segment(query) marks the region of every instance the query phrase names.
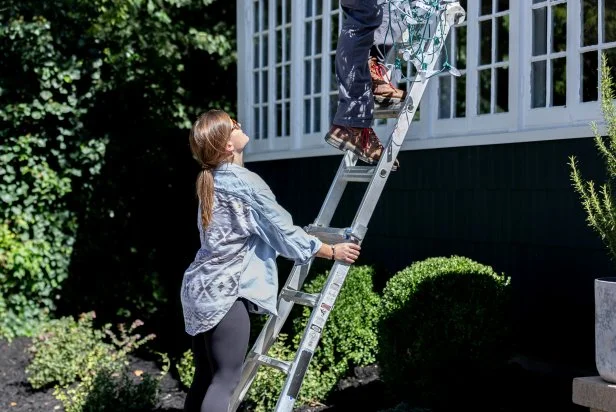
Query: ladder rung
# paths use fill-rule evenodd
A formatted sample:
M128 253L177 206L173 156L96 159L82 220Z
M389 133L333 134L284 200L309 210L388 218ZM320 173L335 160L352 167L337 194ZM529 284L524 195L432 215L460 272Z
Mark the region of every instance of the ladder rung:
M396 108L398 109L375 109L373 113L373 117L377 119L390 118L397 118L400 112L400 108Z
M341 178L343 181L352 182L370 182L375 172L376 167L372 166L352 166L344 168Z
M252 360L256 360L259 364L277 369L287 374L288 374L292 364L291 362L285 361L267 356L267 355L260 354L253 352L246 357Z
M334 228L321 226L309 225L304 228L307 233L314 236L318 238L325 243L333 244L347 242L352 241L358 236L353 236L350 228Z
M281 296L283 299L307 306L313 307L316 306L319 296L318 294L312 294L295 290L288 288L283 288L281 292Z
M392 109L388 108L379 108L375 107L373 114L373 118L395 118L399 116L401 110L404 106L403 101L401 104L397 105L398 107ZM410 95L406 98L411 100L410 102L406 109L409 113L413 108L413 103L412 98Z

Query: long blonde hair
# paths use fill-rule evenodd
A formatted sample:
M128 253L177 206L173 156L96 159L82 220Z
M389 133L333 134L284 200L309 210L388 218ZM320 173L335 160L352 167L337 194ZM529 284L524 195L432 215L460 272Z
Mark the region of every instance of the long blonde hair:
M204 230L208 226L212 218L214 199L214 186L213 171L222 163L228 162L232 160L233 155L226 151L226 144L233 130L233 124L229 115L223 111L217 110L211 110L200 115L193 125L190 132L189 139L191 151L193 156L201 166L202 169L198 176L196 184L196 189L197 195L200 201L202 223Z

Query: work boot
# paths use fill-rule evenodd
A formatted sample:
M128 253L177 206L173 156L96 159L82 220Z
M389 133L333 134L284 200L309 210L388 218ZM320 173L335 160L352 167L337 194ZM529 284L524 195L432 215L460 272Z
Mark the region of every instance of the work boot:
M356 154L360 160L372 165L376 165L380 158L384 148L372 128L364 128L345 126L333 125L325 137L326 142L340 150L349 150ZM392 171L396 171L399 167L399 163L396 158L392 167Z
M375 110L396 110L400 108L406 97L406 92L395 87L390 81L387 76L387 70L385 66L378 61L376 57L370 57L369 61L369 65L372 82L372 91L374 96Z

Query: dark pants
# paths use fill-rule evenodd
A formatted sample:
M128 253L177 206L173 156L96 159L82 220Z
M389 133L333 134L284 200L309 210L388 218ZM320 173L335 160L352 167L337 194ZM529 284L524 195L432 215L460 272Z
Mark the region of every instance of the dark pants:
M237 300L218 325L206 332L196 335L192 341L195 366L195 372L192 383L185 402L184 408L185 412L227 412L232 394L239 382L241 375L243 363L248 347L250 331L250 322L246 302L242 300Z
M336 50L336 74L339 87L338 108L333 120L336 125L356 127L370 127L373 119L374 103L371 88L371 78L368 63L370 50L374 42L374 33L381 23L383 16L381 7L377 4L377 0L340 0L343 14L343 23Z

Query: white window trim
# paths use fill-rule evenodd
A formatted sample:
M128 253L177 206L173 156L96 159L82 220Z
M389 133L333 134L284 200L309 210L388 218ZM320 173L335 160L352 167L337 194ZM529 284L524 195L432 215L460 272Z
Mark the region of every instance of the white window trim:
M589 121L596 121L603 131L602 118L599 102L579 103L580 77L580 40L581 23L580 2L575 0L567 0L567 106L530 109L530 60L532 52L532 0L510 1L509 100L509 112L505 113L477 115L477 61L479 28L478 19L478 2L469 0L467 35L467 97L472 90L471 99L467 98L467 118L438 119L438 77L432 78L420 104L421 120L413 123L401 150L408 150L515 143L588 137L593 135ZM323 141L323 137L329 126L329 77L330 57L329 36L322 35L322 70L321 133L303 134L304 40L304 15L306 0L293 0L292 21L302 24L292 24L291 59L291 91L290 138L272 138L252 140L246 151L246 162L291 158L323 156L341 154ZM239 118L249 134L253 126L251 104L253 100L252 75L252 64L253 2L237 0L238 36L238 104ZM386 139L393 129L395 119L389 119L386 124L374 126L378 135ZM326 17L332 0L323 0L324 17L322 23L324 33L331 31L331 19ZM269 105L270 117L275 116L275 105ZM275 125L275 117L269 120L269 130ZM270 13L274 13L274 0L270 0Z

